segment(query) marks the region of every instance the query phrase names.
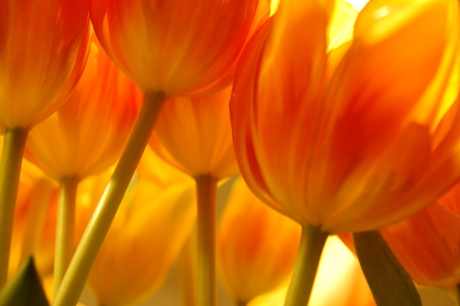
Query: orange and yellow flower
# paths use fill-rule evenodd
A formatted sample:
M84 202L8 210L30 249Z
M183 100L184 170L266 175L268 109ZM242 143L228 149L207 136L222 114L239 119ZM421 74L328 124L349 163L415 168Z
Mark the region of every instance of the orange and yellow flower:
M300 238L301 227L293 221L263 204L248 188L243 179L239 178L234 184L231 194L219 223L217 242L217 259L221 280L230 296L236 301L246 303L258 296L276 288L288 278L293 268Z
M155 178L155 173L147 174L149 169L143 166L142 176L136 177L122 202L103 244L89 276L88 283L95 299L99 305L115 306L128 305L133 305L148 297L162 285L168 274L169 270L174 262L191 232L195 220L194 185L192 180L158 158L147 157L146 163L153 163L164 173L158 173L159 179ZM91 216L102 193L110 175L110 171L106 171L101 175L87 179L82 183L77 201L77 208L76 235L79 240ZM168 180L175 184L167 184Z
M91 44L91 50L86 67L80 80L67 103L49 118L37 126L29 133L26 156L51 176L59 180L65 177L80 180L103 171L112 165L119 157L133 125L142 98L142 94L135 84L120 71L95 41Z
M238 57L253 28L253 24L258 8L259 0L201 0L197 1L181 0L166 1L136 0L92 0L91 17L97 34L102 44L112 58L139 86L143 92L163 92L168 97L209 93L225 87L231 82ZM260 1L263 5L268 15L268 2Z
M460 178L458 102L447 112L451 102L441 98L458 48L458 2L449 0L409 1L371 1L359 14L355 23L353 41L328 51L327 29L331 10L328 2L311 0L306 1L282 1L272 20L254 36L241 58L235 81L231 104L232 123L236 156L243 176L252 190L262 199L277 210L301 223L314 225L329 233L371 230L395 222L415 213L430 204Z
M238 173L238 167L235 159L233 147L230 121L229 106L231 87L212 95L193 98L178 98L167 102L157 120L154 134L151 139L150 144L159 156L180 170L194 178L203 175L210 175L215 178L221 179Z
M427 286L435 286L455 291L460 281L460 184L456 186L434 204L413 216L403 221L380 230L382 235L398 259L407 271L417 283Z
M64 103L79 77L85 64L89 31L88 0L5 0L0 3L0 132L4 133L7 129L20 128L30 128L50 115Z

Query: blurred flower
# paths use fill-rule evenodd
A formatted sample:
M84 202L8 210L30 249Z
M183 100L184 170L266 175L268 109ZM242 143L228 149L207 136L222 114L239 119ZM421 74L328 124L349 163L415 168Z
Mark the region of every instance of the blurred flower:
M127 196L122 203L94 264L88 281L98 305L114 306L135 304L146 298L161 287L168 274L169 270L177 257L186 239L190 234L195 218L195 212L193 202L193 185L176 185L162 190L150 182L141 179L128 192Z
M102 0L92 0L91 17L97 34L103 46L113 59L139 86L143 92L162 92L169 97L186 95L211 93L228 85L232 79L238 57L250 33L254 23L259 23L255 17L259 0L201 0L197 1L181 0L160 1L156 0L118 0L114 1ZM257 14L258 18L268 14L269 7L266 0L260 2L266 14Z
M337 237L330 236L326 243L324 251L322 255L309 306L377 306L373 298L364 276L355 257L340 241ZM282 306L286 297L287 289L287 284L277 290L259 297L249 304L249 306Z
M446 115L449 106L442 105L442 97L458 45L458 5L456 1L444 0L389 2L383 0L371 1L359 14L355 24L353 41L327 53L328 42L326 35L330 5L319 1L282 1L278 11L264 28L255 34L241 58L235 80L231 103L232 123L236 156L243 176L252 190L272 207L303 224L319 226L322 231L331 233L370 230L395 222L415 213L430 204L460 178L459 147L460 120L456 103ZM439 123L445 114L447 123Z
M161 186L167 186L176 184L180 184L186 182L193 182L192 179L181 171L173 167L162 159L154 152L152 148L147 147L144 152L136 171L138 177L146 179L155 182L156 185Z
M288 278L293 268L300 238L300 226L288 218L269 208L253 195L240 177L234 184L219 224L217 240L217 256L220 278L230 296L236 301L243 302L249 302L254 298L277 287Z
M120 71L95 41L91 44L91 50L85 70L78 84L66 104L54 114L31 131L28 139L26 156L50 175L57 179L74 177L80 180L103 171L112 165L119 157L130 132L136 116L138 107L142 99L142 94L135 84Z
M456 185L436 203L415 215L403 221L380 230L382 235L396 256L407 271L417 283L427 286L435 286L456 291L460 280L460 185Z
M31 128L51 114L64 103L70 91L74 86L83 69L86 59L89 21L88 12L88 0L75 1L71 0L6 0L0 2L0 132L16 127Z
M194 98L178 98L167 102L157 120L154 134L151 139L150 144L157 154L173 166L195 178L201 175L208 174L213 177L221 179L236 174L238 169L234 154L230 122L229 105L231 87L212 95Z
M119 209L107 235L90 274L88 281L92 294L99 305L113 306L124 305L133 305L148 297L162 285L171 267L191 232L195 219L195 212L193 200L194 190L193 181L160 159L145 154L143 163L141 176L135 176ZM89 178L81 183L77 200L76 229L76 239L79 240L103 192L105 186L111 175L111 171L107 171L97 176ZM162 173L149 173L150 169L161 169Z
M19 184L19 189L17 203L15 210L14 222L10 255L8 278L12 277L25 259L31 254L33 254L38 272L41 276L47 275L52 272L53 259L54 253L50 252L54 249L49 247L51 244L54 248L54 224L50 220L50 216L55 216L55 203L57 199L56 186L47 178L32 164L25 162L23 168Z

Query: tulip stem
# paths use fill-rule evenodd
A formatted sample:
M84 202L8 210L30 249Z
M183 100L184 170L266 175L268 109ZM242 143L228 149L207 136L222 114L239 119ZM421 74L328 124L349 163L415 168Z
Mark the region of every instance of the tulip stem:
M247 306L248 303L244 301L237 301L236 304L236 306Z
M73 177L65 177L61 179L60 184L58 207L56 226L56 244L55 251L54 274L54 294L57 293L74 251L75 221L75 211L77 191L79 180Z
M67 270L53 304L55 306L61 306L76 305L80 296L100 248L113 220L139 162L153 132L156 120L167 98L164 93L160 92L145 93L143 103L128 141L110 180L92 217L89 222Z
M14 128L6 131L4 135L2 154L0 162L0 291L7 281L9 261L14 215L18 189L23 156L28 133L28 129L24 128Z
M328 236L328 234L322 231L318 227L306 224L307 225L302 225L302 232L301 239L292 277L285 303L285 306L303 306L308 305L308 303L314 282L319 262L323 248Z
M217 300L216 293L215 258L215 231L216 203L217 179L207 175L196 177L197 194L198 214L197 222L198 232L197 248L198 252L197 288L198 294L198 306L215 306Z

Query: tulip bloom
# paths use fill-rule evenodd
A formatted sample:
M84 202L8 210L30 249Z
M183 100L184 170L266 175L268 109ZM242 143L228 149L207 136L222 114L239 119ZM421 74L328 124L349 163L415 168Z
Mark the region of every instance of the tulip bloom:
M212 95L194 98L179 98L169 101L164 107L157 121L154 134L150 142L152 147L160 157L180 170L195 178L201 175L210 175L215 178L221 179L236 174L238 169L234 154L228 105L230 100L231 87Z
M134 122L138 108L142 100L142 94L135 84L121 72L100 47L97 42L93 42L86 67L79 82L66 104L50 117L35 128L29 134L26 157L40 167L49 175L58 180L65 178L74 178L79 181L89 176L97 174L107 169L118 159L125 144Z
M457 49L458 31L457 1L433 0L421 2L406 1L398 5L384 1L372 1L359 14L355 24L353 42L327 53L326 29L328 25L328 9L318 0L305 1L283 1L271 22L255 35L241 58L235 81L231 104L235 151L242 174L251 189L270 206L303 224L309 224L329 233L372 230L405 218L430 204L460 178L460 166L458 158L460 132L456 105L447 115L441 97Z
M169 270L177 257L192 229L195 219L195 212L193 200L193 187L191 183L170 186L166 187L157 185L151 181L140 178L135 185L129 190L118 211L95 262L89 277L88 283L98 305L114 306L133 305L148 297L162 285L168 274ZM86 211L94 209L97 198L88 203L91 198L86 197L87 202L79 203L80 214L88 215Z
M456 186L434 204L413 216L403 221L380 230L382 235L395 255L407 271L417 283L427 286L435 286L457 292L457 287L460 282L460 254L459 250L460 244L460 184Z
M14 276L23 261L31 254L33 253L38 273L43 276L52 272L53 254L48 253L49 248L43 248L43 243L51 242L54 245L54 235L48 235L48 232L53 229L53 224L48 218L53 215L53 204L56 199L56 189L53 183L42 175L38 176L27 174L27 168L35 167L29 163L25 165L26 170L22 174L19 186L18 198L15 213L8 276L9 279Z
M300 237L300 226L288 218L269 208L253 195L240 177L234 184L231 194L219 223L217 238L217 260L221 279L227 291L234 301L241 303L247 303L256 297L277 287L287 279L293 268Z
M30 128L50 115L65 102L66 98L78 79L84 67L87 52L88 28L89 21L88 14L88 0L79 1L67 0L7 0L1 2L0 7L0 132L4 133L7 129L20 128Z
M217 0L208 0L190 1L186 0L160 1L143 0L141 1L125 0L110 1L106 0L92 0L91 17L97 35L110 56L139 86L143 92L163 92L167 97L211 93L228 85L232 79L238 57L251 31L259 0ZM268 14L268 4L260 2L266 7Z
M304 229L286 305L305 305L308 301L322 247L328 234L371 230L395 222L415 213L430 204L460 178L460 161L457 156L460 148L460 115L455 104L448 113L441 97L458 49L458 2L451 0L407 1L395 3L382 0L371 1L359 14L355 23L353 41L328 51L327 28L329 24L331 1L282 1L277 12L254 36L240 58L230 105L236 157L242 174L252 191L270 206L300 223Z

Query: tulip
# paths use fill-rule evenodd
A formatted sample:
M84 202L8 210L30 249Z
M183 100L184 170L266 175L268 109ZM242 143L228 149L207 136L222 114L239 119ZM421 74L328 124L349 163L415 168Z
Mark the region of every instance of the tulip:
M66 104L46 120L34 128L29 134L26 157L49 175L59 181L65 178L73 178L78 181L101 172L112 166L119 157L134 123L138 108L142 99L142 94L134 83L119 70L94 38L86 67L79 82Z
M409 218L396 224L383 228L380 232L395 255L407 271L417 283L426 286L434 286L443 288L449 291L456 292L460 279L460 255L459 251L460 241L460 185L457 185L435 203L424 210Z
M228 108L231 92L231 86L224 90L209 96L190 98L179 98L169 101L164 107L157 121L154 133L150 143L155 152L166 161L180 170L194 178L203 175L209 175L218 179L222 179L238 173L238 167L234 155L229 112Z
M88 30L88 1L54 0L5 0L0 6L0 130L2 134L12 129L19 128L29 129L50 115L64 103L68 95L78 79L84 67L87 52Z
M55 186L50 180L42 175L31 175L26 171L34 166L26 162L24 167L19 184L18 197L15 213L9 266L8 273L8 279L12 278L26 258L33 253L38 273L42 276L46 275L52 272L53 255L49 256L46 255L47 249L43 247L43 242L54 242L54 236L50 237L47 233L53 227L48 216L53 215L52 210L54 200L56 199Z
M89 22L88 13L88 0L77 1L67 0L7 0L0 3L0 133L4 134L4 148L0 164L0 250L0 289L5 283L9 258L13 217L24 148L29 130L52 113L63 104L80 76L86 60Z
M420 2L406 1L397 4L384 1L372 1L357 15L352 42L328 52L327 27L329 23L330 5L327 1L306 1L282 1L272 20L256 33L240 59L230 105L236 157L243 176L251 190L270 206L300 223L304 231L287 305L306 305L309 293L305 286L312 283L316 269L312 263L318 261L322 246L328 233L372 230L410 216L430 204L460 178L460 166L458 158L460 123L455 103L450 110L443 105L442 92L446 85L458 46L458 8L456 0L433 0Z
M163 169L171 171L158 174L159 178L168 175L176 184L159 184L154 178L154 172L147 176L140 176L133 183L121 205L106 237L89 276L88 283L98 305L114 306L131 305L139 303L161 287L192 229L195 218L195 212L193 200L193 182L188 179L179 184L179 177L186 177L173 168L166 164ZM104 187L111 173L108 171L96 177L89 178L82 183L77 202L77 213L76 240L80 239L102 193ZM164 162L158 159L154 161L160 168Z
M211 1L207 0L193 1L179 0L163 2L159 1L122 1L92 0L91 15L96 33L104 47L114 60L139 86L143 92L163 92L169 97L210 93L226 86L231 82L238 57L251 31L259 0L227 1Z
M219 223L217 238L217 258L220 278L230 296L241 305L245 305L254 298L276 288L286 280L292 271L300 237L300 226L293 221L264 205L248 188L240 177L235 183Z

